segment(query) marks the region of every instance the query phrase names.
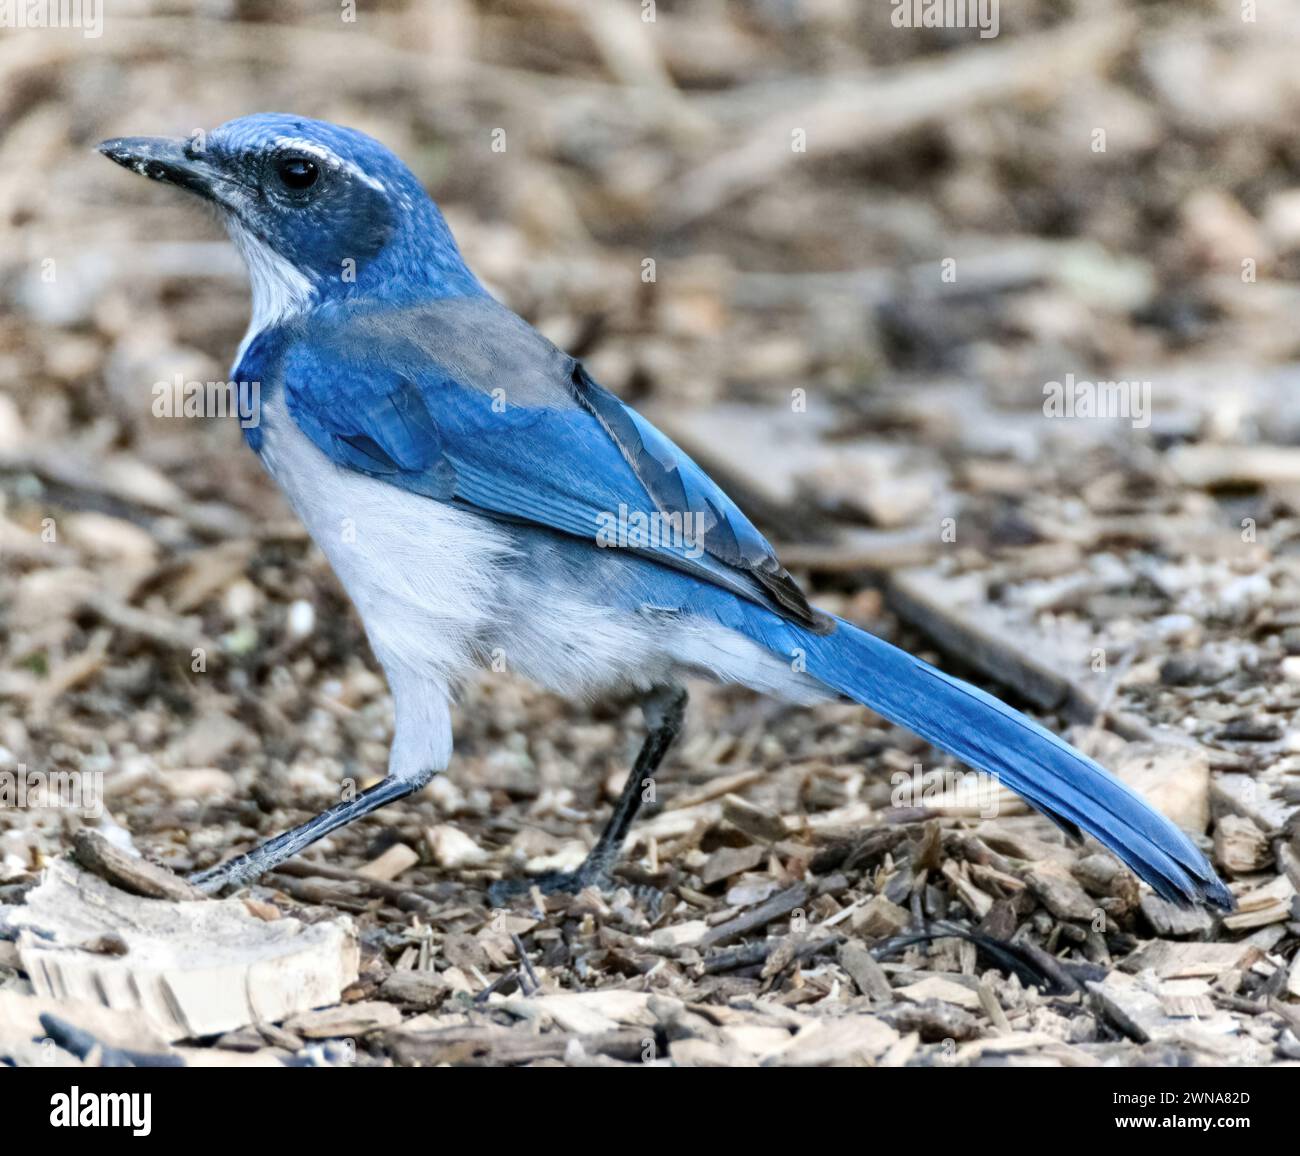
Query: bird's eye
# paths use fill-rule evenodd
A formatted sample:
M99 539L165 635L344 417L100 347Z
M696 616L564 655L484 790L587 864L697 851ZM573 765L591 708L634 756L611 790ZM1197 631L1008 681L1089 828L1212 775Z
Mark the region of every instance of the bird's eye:
M277 175L282 184L288 189L295 192L301 192L314 186L320 177L320 169L315 161L303 156L287 156L277 161L275 166Z

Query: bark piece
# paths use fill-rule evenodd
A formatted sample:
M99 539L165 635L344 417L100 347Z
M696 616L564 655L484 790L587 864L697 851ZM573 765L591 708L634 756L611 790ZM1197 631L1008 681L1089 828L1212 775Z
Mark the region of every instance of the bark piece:
M25 906L3 909L3 921L16 932L20 958L38 996L86 1002L115 1009L136 1011L167 1041L217 1034L260 1021L275 1022L304 1009L337 1004L344 988L357 979L359 950L350 921L344 918L307 925L288 917L269 922L252 915L241 900L168 902L127 894L65 859L53 862L39 885L27 893ZM106 955L86 950L86 946L111 935L118 937L126 951Z
M76 859L85 868L119 888L137 896L178 901L200 901L208 898L202 891L167 869L130 854L112 843L101 833L89 828L83 828L76 833L74 847Z

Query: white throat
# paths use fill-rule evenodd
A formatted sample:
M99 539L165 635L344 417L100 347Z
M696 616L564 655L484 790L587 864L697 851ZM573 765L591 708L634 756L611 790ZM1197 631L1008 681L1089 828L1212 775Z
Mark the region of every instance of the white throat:
M232 217L226 223L232 240L243 256L249 274L252 298L252 310L248 328L236 354L235 367L239 365L251 341L266 328L303 312L312 299L315 287L312 280Z

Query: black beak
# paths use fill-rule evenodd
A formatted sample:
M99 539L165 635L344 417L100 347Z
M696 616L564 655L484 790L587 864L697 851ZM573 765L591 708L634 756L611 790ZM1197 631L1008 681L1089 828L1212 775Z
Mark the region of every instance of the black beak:
M98 151L116 163L150 179L169 183L192 192L206 199L226 203L220 188L233 183L187 141L167 138L133 137L104 140L98 146Z

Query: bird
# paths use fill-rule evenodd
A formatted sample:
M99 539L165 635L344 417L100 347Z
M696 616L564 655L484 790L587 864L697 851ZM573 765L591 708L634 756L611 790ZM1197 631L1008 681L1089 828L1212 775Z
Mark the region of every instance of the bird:
M1231 909L1234 897L1190 837L1090 757L1001 700L814 606L759 529L687 453L486 289L464 260L443 215L411 170L391 150L361 131L294 114L258 112L189 138L117 137L97 146L107 158L149 179L179 187L214 207L248 267L252 299L250 324L234 359L233 380L259 383L256 420L241 421L246 439L323 552L357 610L394 702L394 733L384 778L304 823L190 877L204 892L217 893L248 884L332 831L422 788L452 760L452 702L468 677L495 662L569 699L631 698L641 702L645 738L607 824L579 868L501 885L561 892L609 886L629 829L667 750L681 731L692 677L737 684L795 704L854 700L1007 786L1073 836L1092 835L1167 901Z

